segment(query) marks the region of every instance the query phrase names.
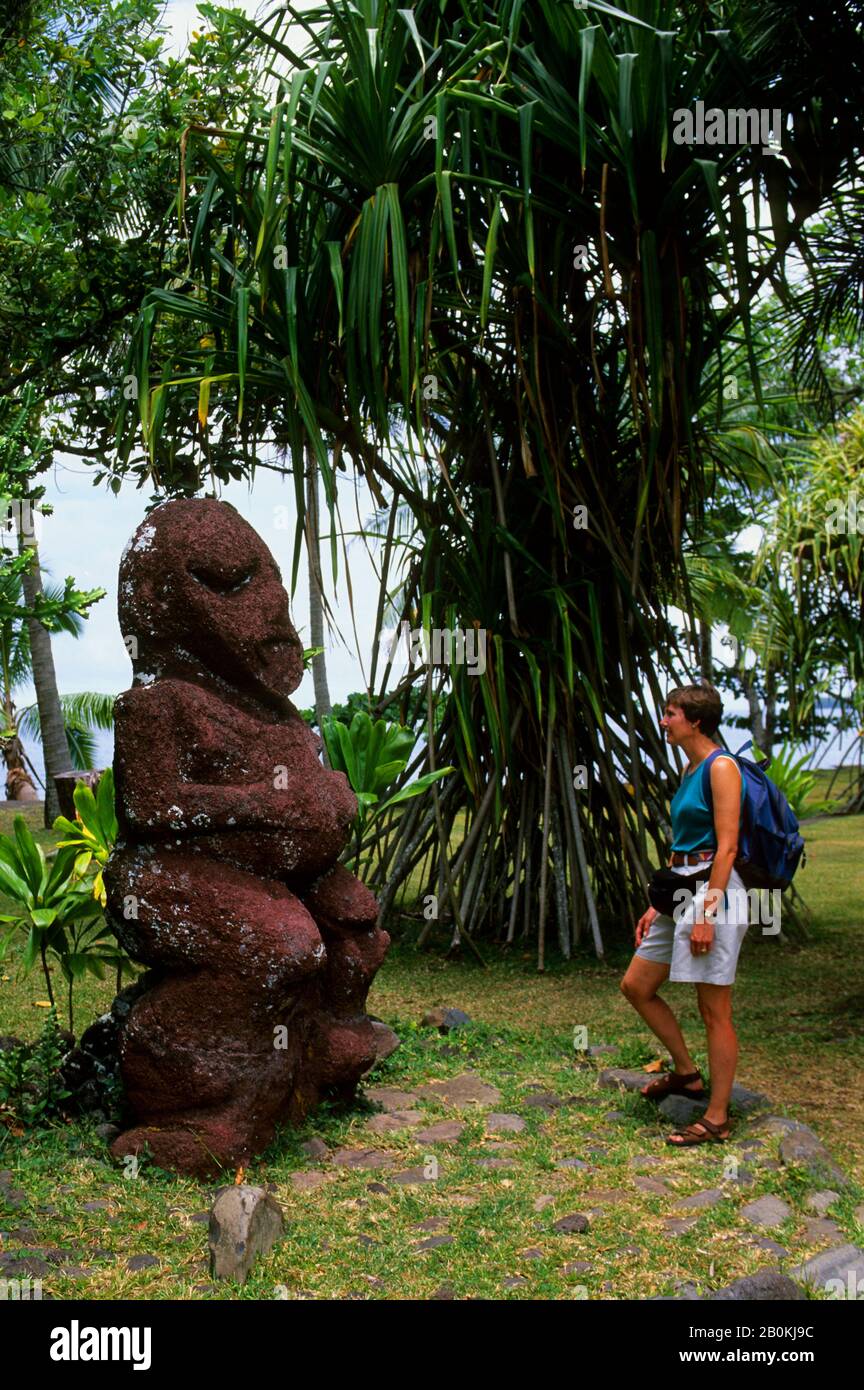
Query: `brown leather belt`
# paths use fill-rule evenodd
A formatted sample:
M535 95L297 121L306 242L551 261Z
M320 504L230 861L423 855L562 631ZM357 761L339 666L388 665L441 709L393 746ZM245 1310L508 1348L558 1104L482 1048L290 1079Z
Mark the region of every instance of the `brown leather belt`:
M713 859L715 852L714 850L700 850L702 851L686 852L674 851L672 854L672 866L689 865L696 865L708 859Z

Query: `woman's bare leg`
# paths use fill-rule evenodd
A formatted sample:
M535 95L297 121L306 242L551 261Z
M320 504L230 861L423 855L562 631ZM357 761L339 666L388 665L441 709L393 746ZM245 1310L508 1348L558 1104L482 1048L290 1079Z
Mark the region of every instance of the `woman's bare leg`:
M668 976L670 968L669 964L649 961L634 955L620 985L622 992L655 1034L667 1048L673 1061L676 1072L686 1075L697 1070L696 1065L690 1054L676 1018L668 1004L656 993L659 987ZM692 1083L694 1089L698 1089L700 1082Z
M709 1060L711 1088L710 1102L705 1113L710 1122L721 1123L726 1119L738 1057L738 1042L732 1019L732 986L701 983L696 985L700 1010L706 1026Z

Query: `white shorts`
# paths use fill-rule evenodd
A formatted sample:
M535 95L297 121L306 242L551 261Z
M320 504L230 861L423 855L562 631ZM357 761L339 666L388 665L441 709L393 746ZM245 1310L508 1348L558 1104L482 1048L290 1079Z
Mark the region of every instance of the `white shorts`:
M670 965L669 980L673 982L707 983L726 985L734 983L739 952L749 925L749 908L746 888L734 867L730 875L727 892L716 913L714 920L714 937L710 950L703 954L692 954L690 940L695 913L703 907L707 888L707 876L713 861L705 860L706 882L693 896L691 902L684 907L677 921L665 914L657 915L636 951L636 955L644 959ZM693 865L673 866L673 871L683 876L691 875L696 871Z

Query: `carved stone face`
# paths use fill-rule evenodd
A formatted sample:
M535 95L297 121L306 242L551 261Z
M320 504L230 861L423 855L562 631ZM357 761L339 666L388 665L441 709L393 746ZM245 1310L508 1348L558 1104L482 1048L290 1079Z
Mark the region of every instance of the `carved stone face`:
M193 664L219 676L236 688L247 690L270 703L282 704L300 683L303 674L302 644L290 620L288 599L277 564L263 541L229 504L211 499L176 499L160 505L139 527L121 559L118 609L122 633L132 653L137 678L164 678Z

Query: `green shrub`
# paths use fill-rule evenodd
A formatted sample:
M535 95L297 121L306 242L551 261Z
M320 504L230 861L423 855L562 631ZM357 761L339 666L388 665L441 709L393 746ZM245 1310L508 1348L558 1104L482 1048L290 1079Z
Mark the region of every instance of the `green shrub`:
M47 1015L39 1040L34 1044L24 1044L0 1052L0 1111L8 1123L27 1128L52 1121L61 1115L61 1103L70 1093L64 1084L59 1069L66 1049L58 1024L56 1010L53 1006Z

